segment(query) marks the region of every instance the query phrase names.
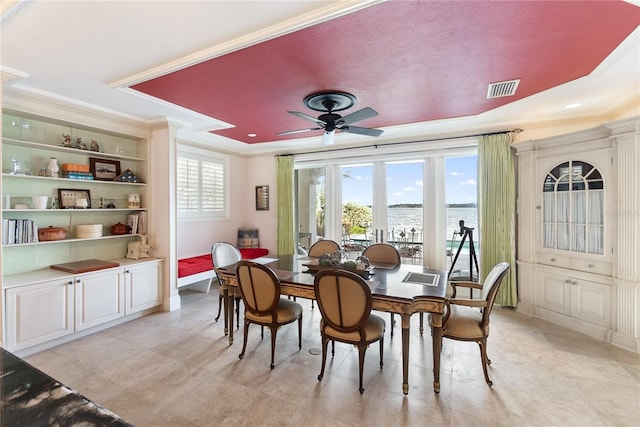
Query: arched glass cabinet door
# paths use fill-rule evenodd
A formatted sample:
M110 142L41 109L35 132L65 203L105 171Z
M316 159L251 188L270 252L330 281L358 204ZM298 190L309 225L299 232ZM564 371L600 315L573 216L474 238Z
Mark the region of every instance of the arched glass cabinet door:
M544 248L591 254L604 254L604 183L601 173L592 165L583 161L569 161L558 165L547 173L543 186L543 230L542 243Z

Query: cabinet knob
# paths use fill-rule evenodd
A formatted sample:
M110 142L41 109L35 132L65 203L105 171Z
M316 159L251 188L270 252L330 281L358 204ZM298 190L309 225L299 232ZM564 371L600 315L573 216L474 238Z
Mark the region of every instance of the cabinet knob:
M130 273L130 270L125 270L125 273L128 273L126 274Z
M81 283L81 280L80 279L76 279L76 283Z
M556 258L551 258L550 261L552 262L556 262Z
M593 264L588 264L588 268L593 268L596 266Z
M71 285L73 284L73 281L69 281L68 284Z
M571 283L572 285L576 285L579 283L575 281L572 281Z

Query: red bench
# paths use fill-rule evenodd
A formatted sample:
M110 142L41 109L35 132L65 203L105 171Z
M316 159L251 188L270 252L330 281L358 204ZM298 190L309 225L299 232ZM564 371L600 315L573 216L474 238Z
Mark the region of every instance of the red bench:
M211 254L202 255L178 260L178 287L190 285L205 280L209 280L206 289L201 289L205 292L208 292L215 274ZM268 255L269 253L268 249L262 248L241 248L240 250L243 259L253 259Z

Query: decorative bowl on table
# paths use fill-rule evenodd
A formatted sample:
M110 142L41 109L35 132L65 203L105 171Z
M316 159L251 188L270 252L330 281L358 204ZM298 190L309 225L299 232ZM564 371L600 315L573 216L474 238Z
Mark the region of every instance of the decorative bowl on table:
M333 264L325 262L324 264L322 259L311 261L313 262L301 264L308 268L305 272L313 274L326 269L342 269L356 273L366 279L367 278L374 273L374 267L363 264L352 260L348 260L337 264Z

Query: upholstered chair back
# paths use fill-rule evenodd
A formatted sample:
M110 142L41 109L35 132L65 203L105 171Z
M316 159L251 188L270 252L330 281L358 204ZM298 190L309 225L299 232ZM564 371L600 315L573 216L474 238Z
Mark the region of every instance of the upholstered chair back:
M338 243L332 240L320 240L316 242L309 248L308 255L314 257L319 257L326 253L331 253L340 250L340 247Z
M213 263L216 268L220 268L232 265L241 260L242 256L238 248L231 244L226 242L218 242L213 245L212 250L212 259Z
M252 314L256 316L263 316L274 312L278 305L280 298L280 283L275 273L269 267L247 260L242 260L237 264L236 273L240 292L242 296L247 310Z
M372 305L372 298L370 289L366 282L357 274L344 270L323 270L316 275L315 286L316 297L323 319L327 326L335 330L331 335L337 332L347 335L361 330L369 317ZM353 341L358 341L359 337L351 337Z
M398 251L394 246L387 244L379 243L368 246L363 252L362 255L366 257L371 263L378 264L386 264L398 266L401 264L401 260L400 255Z

